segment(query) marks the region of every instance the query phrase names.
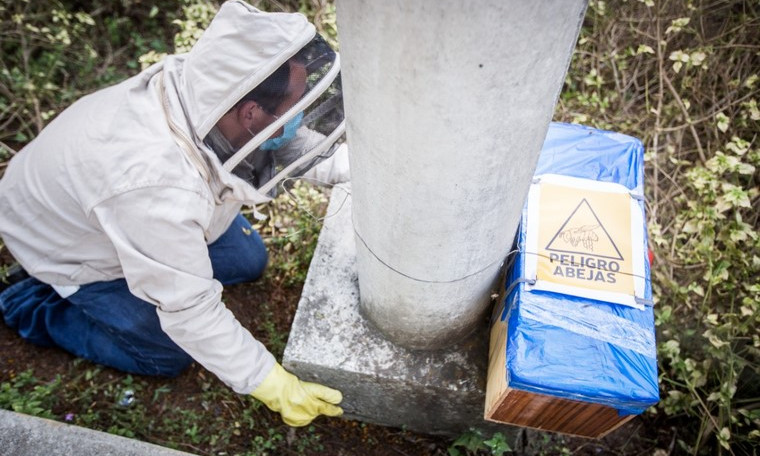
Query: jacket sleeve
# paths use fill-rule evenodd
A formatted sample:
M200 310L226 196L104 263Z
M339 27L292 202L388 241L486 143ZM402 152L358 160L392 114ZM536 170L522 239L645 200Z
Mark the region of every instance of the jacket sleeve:
M331 185L348 182L350 179L348 148L345 143L337 147L333 154L321 161L316 165L307 171L303 176L314 183L322 185ZM311 150L326 137L325 135L305 127L298 128L296 135L293 140L275 153L278 159L286 163L290 163L298 158L303 154Z
M204 227L209 225L213 206L198 193L185 189L161 187L146 187L132 190L101 202L93 208L92 213L113 244L131 293L156 306L162 330L179 346L193 358L235 391L242 394L250 394L263 380L275 363L273 355L245 329L221 301L222 285L214 279L210 258L204 236Z
M348 182L350 178L348 147L346 143L342 143L332 155L316 165L303 175L306 179L312 179L317 183L324 183L330 185Z

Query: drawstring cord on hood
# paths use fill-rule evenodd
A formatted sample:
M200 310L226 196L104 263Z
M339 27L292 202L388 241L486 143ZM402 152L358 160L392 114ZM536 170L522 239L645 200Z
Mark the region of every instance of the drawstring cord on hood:
M170 113L169 101L165 90L164 77L164 73L162 69L157 75L157 88L161 101L161 105L168 125L171 133L177 143L201 175L205 181L209 183L216 204L221 204L224 193L230 190L227 186L222 184L217 172L208 162L209 159L198 148L193 141L189 139L175 122ZM221 188L221 191L217 192L212 189Z

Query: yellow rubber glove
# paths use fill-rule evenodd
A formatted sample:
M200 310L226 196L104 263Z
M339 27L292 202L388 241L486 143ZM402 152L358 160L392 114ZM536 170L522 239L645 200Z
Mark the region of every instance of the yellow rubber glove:
M341 408L337 406L342 400L341 392L319 384L301 381L294 375L286 371L279 363L275 363L273 368L261 384L250 395L259 400L272 410L280 413L285 423L295 427L308 425L314 418L320 415L333 416L340 416L343 412Z

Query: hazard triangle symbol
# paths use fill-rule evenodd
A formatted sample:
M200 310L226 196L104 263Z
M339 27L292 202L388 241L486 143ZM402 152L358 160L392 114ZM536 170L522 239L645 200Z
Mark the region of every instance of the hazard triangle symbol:
M566 253L587 255L618 260L624 259L612 238L587 200L584 197L558 230L547 245L546 250Z

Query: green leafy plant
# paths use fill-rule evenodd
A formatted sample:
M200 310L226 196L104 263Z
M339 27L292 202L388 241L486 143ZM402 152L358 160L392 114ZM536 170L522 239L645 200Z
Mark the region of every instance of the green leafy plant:
M116 5L99 5L88 10L84 5L66 0L53 0L46 2L22 1L0 3L0 134L0 142L8 141L14 144L23 144L34 138L45 125L66 106L93 89L125 79L136 64L136 58L150 49L165 50L156 15L151 16L138 5L126 12L133 15L133 20L123 16L125 11L115 11ZM156 38L149 40L143 38L146 31L154 31ZM108 36L109 40L93 39L94 36ZM137 22L143 28L141 33L135 28Z
M656 257L652 272L658 342L662 402L656 410L675 423L680 423L677 444L682 451L694 454L742 453L759 444L757 410L760 406L760 342L758 338L760 262L758 232L758 133L760 126L758 70L760 59L751 37L760 31L759 6L753 2L731 1L710 4L692 1L681 2L647 0L620 4L592 0L557 111L558 117L636 136L645 143L650 242Z
M471 455L484 454L498 456L506 454L512 451L505 435L499 432L495 433L488 439L480 429L470 429L452 442L448 449L448 455L453 456Z
M203 0L182 0L181 5L182 14L181 17L173 20L172 24L179 28L174 36L173 43L172 53L184 53L189 52L192 47L202 34L205 29L212 20L218 9L214 3ZM169 50L162 50L152 49L141 55L138 59L143 69L163 59Z
M277 281L281 281L286 286L291 286L297 283L303 283L316 246L322 223L321 217L325 210L327 202L327 197L323 190L304 181L296 181L291 188L281 194L273 203L262 209L269 212L269 217L255 226L264 239L272 256L278 259L273 263L270 273L275 275Z
M32 371L27 370L18 374L12 381L0 383L0 408L8 409L20 413L52 419L56 417L52 411L58 400L56 394L61 385L61 378L57 377L49 382L43 382L35 378Z

